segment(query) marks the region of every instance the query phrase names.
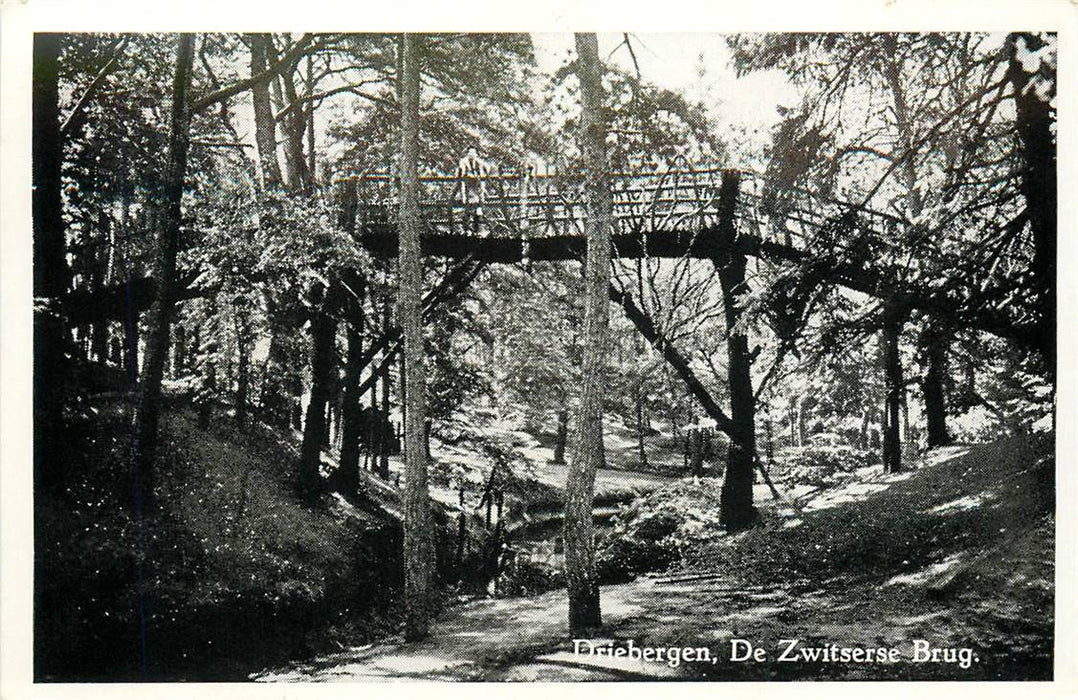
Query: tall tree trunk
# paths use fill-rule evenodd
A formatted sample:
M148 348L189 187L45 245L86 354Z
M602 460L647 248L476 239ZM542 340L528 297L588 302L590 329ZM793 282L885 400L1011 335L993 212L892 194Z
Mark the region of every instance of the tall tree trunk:
M285 160L288 173L288 183L291 191L308 193L310 189L310 182L304 150L304 139L306 131L306 119L304 106L300 104L294 81L294 67L281 73L281 79L288 104L291 108L284 117L285 145Z
M35 300L34 331L33 411L34 415L33 446L35 484L59 485L63 478L56 452L63 434L63 388L66 384L65 337L60 301L68 286L70 277L65 254L65 228L62 215L61 172L63 149L60 132L58 83L59 59L62 38L61 34L39 33L34 35L32 92L33 126L32 144L33 290Z
M942 332L930 325L923 338L923 348L926 358L926 370L923 378L922 387L924 398L926 419L927 447L932 448L947 445L951 440L947 430L946 419L947 412L946 403L945 380L947 373L947 343Z
M886 381L888 393L887 406L888 420L885 424L884 449L884 466L889 471L898 471L902 468L901 455L903 441L909 441L908 420L906 393L899 352L899 343L907 312L888 308L884 313L886 352ZM911 220L920 216L924 206L923 196L917 187L917 156L907 98L907 89L903 81L903 61L895 34L884 34L884 47L890 59L886 66L885 75L892 97L898 141L905 153L901 171L906 192L905 201L906 216ZM901 428L899 421L900 410L902 418Z
M173 358L174 358L174 372L178 375L182 375L188 365L189 349L189 341L185 326L181 324L176 324Z
M308 154L307 168L309 185L313 188L316 183L316 153L314 108L312 103L305 111L305 117L304 121L306 129ZM314 89L313 56L307 56L307 91L312 93Z
M859 449L866 450L870 450L869 437L868 438L871 415L871 410L866 407L862 409L862 417L859 428L857 445Z
M332 378L336 363L336 343L337 321L329 312L333 288L326 290L320 308L315 311L311 320L311 385L309 402L305 412L299 469L299 484L302 494L308 498L316 498L320 490L320 454L325 441L327 426L326 411L332 388Z
M263 387L263 409L268 416L270 424L286 430L290 425L290 406L291 394L285 380L286 353L282 337L283 329L277 328L274 324L270 324L270 335L265 366L266 370ZM275 305L267 298L267 317L271 319L275 318Z
M689 429L687 436L688 454L689 474L695 477L703 476L704 455L704 434L701 428L697 427Z
M568 410L564 408L557 410L557 424L554 449L552 461L553 464L565 464L565 454L568 437Z
M248 418L249 400L251 345L252 341L249 315L247 309L242 309L237 313L236 324L237 346L238 357L237 366L237 389L235 397L235 405L236 419L240 426L246 426Z
M635 388L635 415L638 457L640 467L646 469L648 466L648 461L646 447L646 440L645 411L643 386L642 382L637 382Z
M126 304L122 317L121 366L127 374L133 391L136 384L138 372L138 332L139 314L133 305ZM133 277L132 258L130 247L131 228L131 189L126 168L121 168L120 195L121 199L120 220L122 247L120 254L122 261L122 269L120 273L123 277L127 290L131 289ZM121 146L120 152L122 160L126 156L125 149Z
M158 296L149 313L149 335L146 345L146 356L143 364L137 415L138 424L137 435L136 470L140 483L138 488L146 505L152 507L154 494L162 379L169 346L169 334L174 309L175 277L181 225L181 207L186 170L190 120L189 93L191 87L194 34L180 34L178 41L172 96L171 121L164 194L162 223L156 243L154 274L158 287Z
M339 477L342 490L349 495L357 495L360 481L359 465L362 439L365 433L363 423L363 410L359 388L363 349L363 316L361 310L357 310L355 317L347 326L347 354L345 372L345 381L342 400L342 414L343 424L339 466ZM367 450L373 449L373 441L367 440Z
M378 443L379 447L378 462L378 472L381 477L388 481L390 477L389 464L389 457L390 445L393 439L391 424L389 420L390 412L391 376L389 364L387 362L382 379L382 417L378 423L377 429L387 433L380 436ZM388 301L383 306L382 327L384 333L388 333L390 328L390 313ZM372 390L372 407L375 405L376 386Z
M909 417L908 392L904 384L900 396L901 414L902 418L901 437L904 450L912 445L913 439L910 432Z
M585 311L583 341L583 386L577 422L577 438L567 480L564 522L565 566L569 603L569 629L574 636L584 636L601 625L600 595L597 573L592 509L595 474L604 461L603 426L603 404L604 370L609 320L610 241L612 220L612 203L606 147L607 129L603 115L604 99L596 34L577 33L575 38L582 107L580 140L585 169L586 225L587 246L584 295Z
M923 198L917 188L917 169L916 154L912 152L914 144L905 87L902 80L902 62L896 37L893 33L883 35L884 46L889 59L883 72L892 96L898 141L905 153L901 170L906 192L906 207L907 215L912 218L918 216L923 208Z
M887 300L883 317L885 389L886 393L883 432L883 464L885 472L896 473L902 470L901 451L900 416L904 383L900 352L900 340L905 314L893 300Z
M719 197L719 248L728 252L721 258L715 260L724 299L724 309L727 332L727 370L730 399L732 430L729 434L728 452L720 503L720 521L730 533L749 528L758 521L759 515L753 503L753 488L755 477L756 445L755 426L755 398L751 376L751 357L746 334L737 328L740 312L737 306L737 297L744 292L746 269L746 256L737 250L735 243L736 233L733 220L739 180L737 173L729 171L724 174Z
M1055 86L1043 97L1030 85L1033 75L1024 70L1018 53L1020 41L1031 51L1042 48L1045 42L1037 35L1023 33L1009 35L1007 43L1009 58L1008 76L1014 92L1017 131L1021 144L1021 155L1025 165L1021 187L1030 221L1034 246L1032 268L1034 283L1039 296L1039 313L1040 346L1047 370L1054 384L1056 355L1056 318L1057 190L1056 145L1052 130L1054 120L1049 100L1055 96Z
M107 353L108 319L98 319L91 325L90 356L94 361L105 364ZM92 267L90 275L90 285L92 289L100 289L107 284L109 268L109 260L112 247L110 243L101 256L104 260L98 260L98 255L91 255ZM103 210L98 218L101 231L112 241L112 219L108 212Z
M269 82L262 82L251 87L254 110L256 143L265 190L277 189L283 181L277 156L276 140L276 126L273 108L270 99ZM267 34L248 34L251 50L251 74L256 75L265 71L269 65L269 55L273 53L272 38Z
M124 369L132 383L138 379L141 364L140 351L140 314L133 310L128 310L127 317L124 322Z
M217 391L217 377L216 364L213 358L212 350L208 349L206 353L200 355L202 385L197 397L197 407L199 427L203 430L209 430L211 423L212 411Z
M806 397L798 397L796 404L796 408L794 416L795 422L794 426L796 443L797 448L806 446L806 431L805 427L807 399Z
M405 587L405 638L411 641L427 637L429 626L434 558L434 547L427 479L427 459L425 445L426 415L425 357L421 308L422 276L420 239L422 222L420 209L418 171L420 117L419 112L421 55L423 50L421 37L413 34L403 34L400 41L401 129L400 177L399 317L404 331L404 363L407 386L406 394L407 408L405 428L404 561Z

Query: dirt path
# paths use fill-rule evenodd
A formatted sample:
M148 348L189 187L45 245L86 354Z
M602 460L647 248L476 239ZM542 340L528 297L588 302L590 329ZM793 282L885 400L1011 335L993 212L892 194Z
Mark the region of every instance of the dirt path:
M1042 679L1051 676L1052 557L1054 521L1047 506L1053 493L1043 485L1052 463L1031 459L1031 446L1018 438L1001 445L942 451L917 472L885 476L877 467L860 470L854 480L814 494L797 514L777 507L777 520L765 528L726 538L714 559L714 572L700 568L695 575L652 577L602 588L603 628L597 637L654 649L684 646L709 649L707 663L669 663L576 654L566 626L567 601L563 590L524 598L474 600L448 608L437 620L428 639L420 643L391 642L356 648L252 675L258 681L461 680L605 680L685 678L726 680L841 679L916 679L935 680ZM894 648L902 658L889 664L778 663L783 640L797 640L806 647ZM964 666L945 662L918 663L913 654L917 640L927 640L935 648L967 651L976 658ZM761 663L735 663L730 660L731 639L747 639L769 655ZM787 545L800 557L811 546L818 566L806 579L782 557ZM762 553L763 560L748 559L754 575L738 578L773 584L733 584L739 550L743 556ZM891 543L885 548L865 548L865 540ZM854 522L856 531L841 528Z
M664 649L671 647L707 648L710 656L706 663L672 663L576 653L567 632L565 592L557 591L526 598L476 600L450 609L437 620L428 639L411 645L398 641L348 649L284 668L252 674L251 679L259 682L460 681L587 681L707 679L721 680L864 679L988 679L997 673L977 660L968 668L942 664L912 663L913 640L928 639L936 646L964 647L975 637L977 630L999 628L998 612L971 610L964 602L926 601L918 585L862 586L845 582L828 590L732 586L728 578L717 576L700 578L643 578L628 584L605 586L602 591L603 631L592 642ZM774 663L784 646L783 639L798 639L805 646L891 647L901 650L901 661L886 665ZM769 653L763 663L733 663L730 659L731 639L746 639ZM972 650L988 656L990 649L982 643Z
M658 474L603 468L596 471L595 493L614 492L632 490L640 492L648 492L662 487L675 480L675 477ZM535 468L536 478L541 482L560 489L565 487L568 471L568 465L558 465L547 463L540 463Z
M630 662L574 656L565 618L567 607L565 591L554 591L526 598L476 600L451 609L437 620L427 641L411 644L396 642L349 649L288 668L253 674L252 680L296 682L396 680L617 680L629 677L650 678L678 677L681 672L665 663ZM603 588L602 595L604 622L611 630L630 623L661 624L664 619L682 625L688 612L681 607L710 584L658 584L654 578Z

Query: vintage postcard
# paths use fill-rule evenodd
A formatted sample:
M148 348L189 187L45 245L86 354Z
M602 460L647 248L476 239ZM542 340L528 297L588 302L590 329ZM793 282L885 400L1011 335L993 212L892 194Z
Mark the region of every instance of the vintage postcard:
M977 693L1075 693L1072 439L1073 370L1065 354L1074 233L1075 6L1068 3L762 4L731 16L690 4L622 12L612 2L592 8L434 10L426 21L362 9L192 5L130 16L113 5L31 1L3 5L3 399L3 697L149 692L182 693L186 683L225 683L228 695L337 682L330 692L412 693L398 681L479 682L474 693L504 693L504 682L585 684L700 681L690 692L798 694L805 680L827 694L855 691L857 681L979 681Z

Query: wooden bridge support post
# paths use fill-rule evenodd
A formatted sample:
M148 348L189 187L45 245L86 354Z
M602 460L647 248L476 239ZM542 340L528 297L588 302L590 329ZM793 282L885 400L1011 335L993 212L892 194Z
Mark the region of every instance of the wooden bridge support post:
M731 427L726 467L720 503L720 522L730 531L743 530L755 524L759 517L753 502L753 486L755 479L756 441L755 430L755 398L751 375L751 359L746 333L737 329L740 311L737 307L737 298L744 290L747 260L746 254L738 248L734 218L740 175L735 171L728 171L724 174L719 196L719 221L715 251L712 259L718 272L723 293L727 336L728 374L731 414Z

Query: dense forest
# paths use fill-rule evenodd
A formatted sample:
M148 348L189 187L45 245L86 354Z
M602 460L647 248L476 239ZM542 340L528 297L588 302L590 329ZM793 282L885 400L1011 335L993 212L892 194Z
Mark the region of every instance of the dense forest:
M35 675L36 680L217 680L253 677L311 680L348 648L471 659L401 676L473 678L562 678L617 679L624 670L558 658L570 638L722 645L693 635L764 597L777 613L747 612L760 639L798 634L826 641L824 611L871 599L872 606L836 626L858 631L869 618L894 645L897 614L924 610L928 632L978 647L981 663L882 667L665 665L693 678L850 677L1051 678L1056 344L1056 36L1051 34L745 34L722 37L726 62L700 63L692 92L649 80L646 36L577 34L549 70L530 34L204 34L35 34L33 52ZM720 121L703 96L719 74L736 84L764 74L786 91L771 126L753 131ZM507 643L505 624L531 627L534 638ZM633 603L648 580L673 588ZM712 607L701 619L690 601L706 594ZM501 642L461 642L461 629Z

